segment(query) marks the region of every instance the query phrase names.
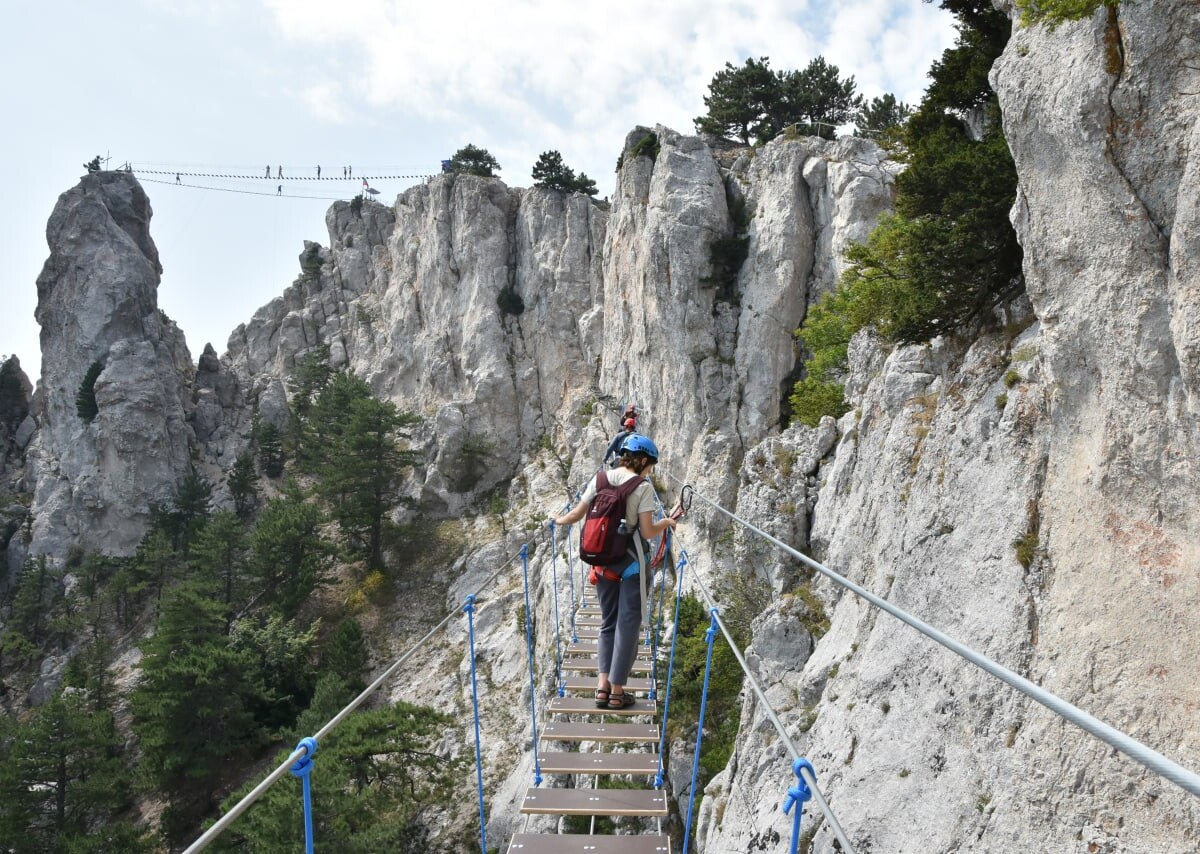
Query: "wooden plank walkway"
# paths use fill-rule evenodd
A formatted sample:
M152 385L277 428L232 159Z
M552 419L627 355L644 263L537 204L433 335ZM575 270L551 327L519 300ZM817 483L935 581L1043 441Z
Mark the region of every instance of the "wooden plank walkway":
M567 774L609 774L654 775L659 771L659 757L657 753L621 753L588 751L590 752L539 752L539 767L542 773Z
M520 813L526 814L561 815L596 815L619 816L668 817L668 808L665 790L612 789L570 789L528 788Z
M517 834L511 841L507 854L670 854L670 837L661 835L615 836L572 834L540 835L535 834Z
M539 750L538 765L543 774L564 774L595 782L591 788L528 788L520 808L521 814L569 816L633 816L661 819L668 817L668 799L664 789L599 788L601 778L608 775L654 778L660 770L660 757L656 750L662 735L657 724L632 722L630 717L654 718L658 704L645 696L637 696L634 705L620 710L597 707L593 695L596 686L598 628L600 621L598 604L579 609L575 616L575 631L580 640L570 644L562 662L564 690L584 692L585 696L551 696L547 708L550 718L541 729L540 743L562 742L597 746L595 750ZM670 854L670 836L659 834L609 836L593 834L517 833L511 838L506 854ZM649 647L641 644L632 672L649 675L654 666ZM638 675L629 677L624 688L631 694L646 694L654 683L648 676ZM650 750L627 751L604 749L605 745L653 745Z
M615 715L622 716L645 715L655 715L657 710L655 701L645 698L638 698L635 706L617 710L596 707L593 697L568 696L562 697L551 697L548 710L552 714L577 715L595 715L604 716Z

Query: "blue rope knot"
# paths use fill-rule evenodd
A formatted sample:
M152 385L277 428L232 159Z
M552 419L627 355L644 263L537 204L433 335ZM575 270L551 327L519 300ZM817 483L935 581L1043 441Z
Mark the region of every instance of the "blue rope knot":
M313 758L317 750L317 741L311 737L306 737L298 743L296 749L305 748L307 752L305 756L297 760L290 768L291 773L298 778L304 778L309 776L313 767Z
M677 569L681 569L688 564L688 558L686 550L680 550L679 558L677 564Z
M468 594L465 599L465 603L462 609L465 612L469 614L473 614L475 609L475 594Z
M784 803L783 810L786 815L795 803L799 802L801 805L811 799L812 793L801 772L805 768L815 776L815 770L808 760L802 758L796 760L793 765L793 770L798 780L797 784L787 790L787 797Z
M718 608L712 608L710 611L710 625L706 632L706 642L711 645L718 630L717 616L718 612Z

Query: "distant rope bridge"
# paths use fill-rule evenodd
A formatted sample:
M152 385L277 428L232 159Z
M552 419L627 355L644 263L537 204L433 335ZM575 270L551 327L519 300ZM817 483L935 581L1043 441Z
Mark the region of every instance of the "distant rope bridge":
M316 175L290 174L284 177L284 167L266 168L263 173L249 173L242 171L246 167L230 166L210 166L211 171L195 171L196 164L180 164L180 168L146 168L127 162L118 169L136 174L143 182L211 191L245 195L272 196L281 198L332 201L343 200L362 193L377 195L378 191L371 186L373 182L396 180L426 180L434 177L434 173L405 173L391 174L385 170L379 174L353 175L349 167L341 167L341 176L335 168L327 171L334 173L322 175L320 167L312 167L317 171ZM289 192L289 187L295 182L310 182L318 184L350 184L355 188L353 192L328 195ZM275 183L274 192L235 186L213 186L209 181L244 182L259 186L262 182ZM174 164L152 163L147 166L168 167ZM207 183L199 183L194 179L202 179ZM147 176L164 176L159 179Z

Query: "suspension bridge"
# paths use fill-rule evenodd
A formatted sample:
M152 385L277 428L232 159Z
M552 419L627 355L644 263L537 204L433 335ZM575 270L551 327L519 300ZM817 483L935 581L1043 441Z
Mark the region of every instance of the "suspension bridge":
M553 691L540 705L537 695L538 673L531 617L524 620L528 665L533 775L517 809L523 826L499 848L509 854L660 854L691 850L698 779L715 639L723 635L743 673L746 689L753 692L788 754L789 766L779 768L780 799L790 854L799 850L803 809L810 801L844 852L856 851L818 784L816 767L803 757L771 704L721 615L720 606L696 572L689 573L688 551L666 539L660 545L666 558L652 585L637 658L626 688L638 697L634 705L626 709L598 708L590 696L596 685L599 608L584 581L587 565L563 566L570 594L560 603L558 531L551 522L396 660L313 736L301 740L287 758L185 850L185 854L204 850L268 790L289 773L300 780L305 827L296 829L295 846L314 852L312 777L319 769L318 744L328 734L392 678L409 659L456 620L465 620L472 701L480 851L497 850L488 837L476 657L474 616L479 602L495 592L495 584L520 564L526 616L534 614L530 580L530 552L548 541L554 621ZM939 644L1195 796L1200 797L1200 776L858 585L697 492L693 496L746 530ZM662 827L670 815L671 797L664 763L677 644L676 618L685 588L699 593L710 617L704 634L707 651L686 813L679 804L682 838L678 848ZM597 831L596 817L639 817L651 830L635 835L607 835ZM537 832L529 824L536 816L587 818L588 833L563 833L561 820L553 832ZM604 787L599 780L618 775L642 781L641 787ZM546 785L548 777L569 777L573 787ZM683 490L691 487L668 475Z

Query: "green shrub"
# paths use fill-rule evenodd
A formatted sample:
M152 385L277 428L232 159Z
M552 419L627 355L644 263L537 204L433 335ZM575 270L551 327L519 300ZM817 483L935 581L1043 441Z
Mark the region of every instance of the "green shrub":
M91 423L98 414L98 406L95 394L95 384L104 367L100 361L94 361L86 372L77 392L76 399L76 407L78 416L87 423Z
M500 310L503 315L519 316L525 311L525 305L522 298L515 290L512 286L507 286L499 292L497 299L497 304Z
M648 132L636 142L630 151L630 157L648 156L652 160L656 160L661 150L661 146L656 133L652 132Z
M827 415L837 419L851 409L845 399L843 387L837 381L823 380L811 375L797 382L790 399L793 418L806 426L817 427L822 417Z
M1061 23L1089 18L1100 7L1117 8L1119 0L1016 0L1016 6L1020 14L1021 24L1028 25L1043 23L1053 30Z

